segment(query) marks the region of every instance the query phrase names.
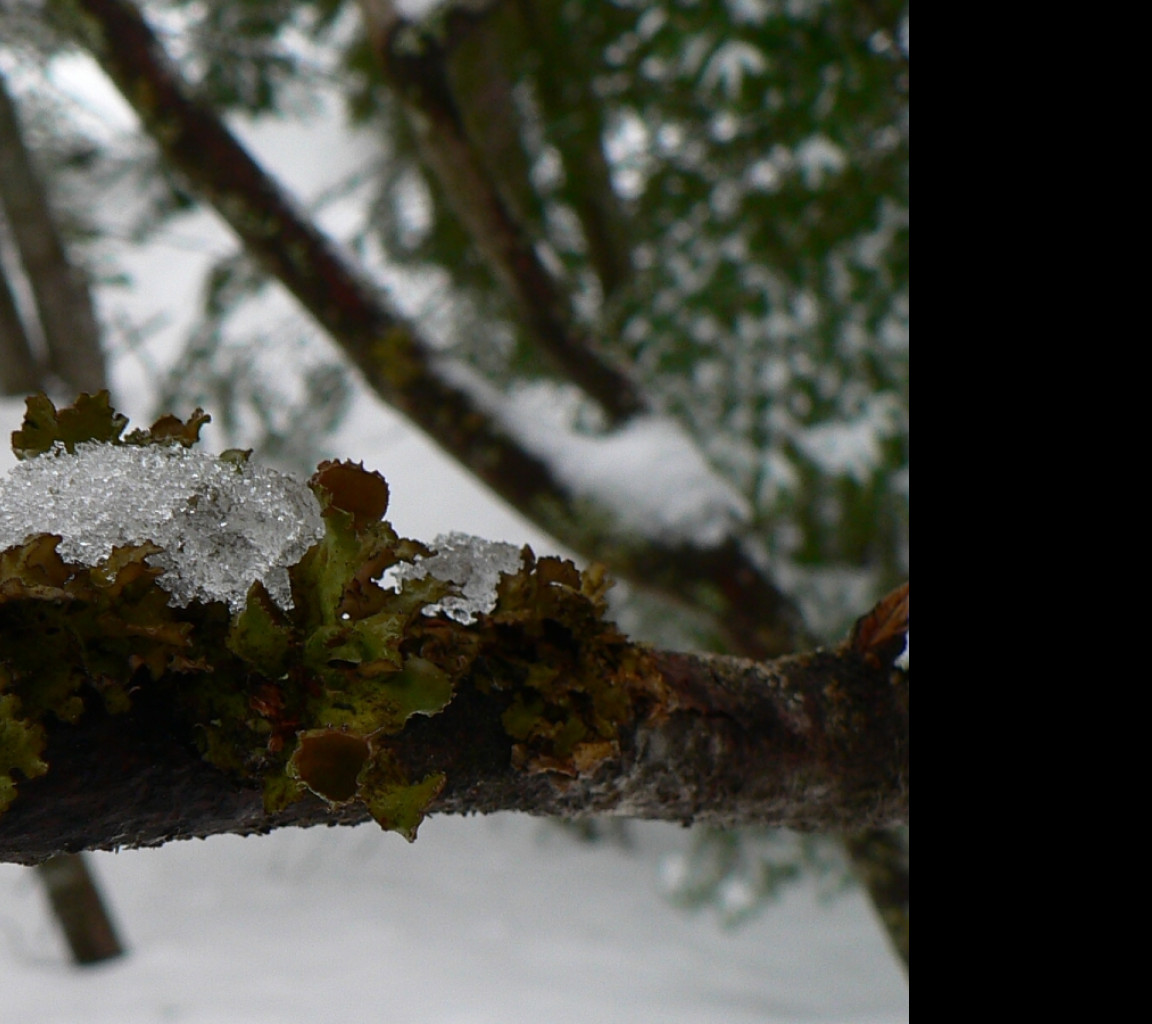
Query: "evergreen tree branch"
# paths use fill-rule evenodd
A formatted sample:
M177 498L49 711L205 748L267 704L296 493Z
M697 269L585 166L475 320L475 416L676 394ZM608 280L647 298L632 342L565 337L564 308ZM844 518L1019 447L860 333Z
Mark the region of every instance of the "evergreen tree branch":
M383 400L411 419L446 451L514 507L568 546L604 561L617 576L665 595L670 600L713 610L716 628L734 650L757 659L794 651L804 634L796 608L733 536L713 548L598 533L590 551L589 532L567 489L545 462L515 443L469 394L444 375L429 344L352 267L325 236L306 219L235 138L211 108L194 97L136 7L124 0L54 0L55 10L74 14L79 36L129 102L167 158L232 227L252 255L296 297L363 373L367 382Z
M534 76L549 138L560 154L565 171L562 194L569 201L580 222L588 248L588 257L599 281L603 300L608 303L632 277L632 259L628 236L628 216L612 184L611 173L604 147L605 128L601 107L593 97L589 76L582 71L569 74L573 62L586 56L567 44L561 4L546 5L528 0L517 0L516 8L541 56Z
M368 35L384 74L408 112L425 159L465 228L512 302L533 343L556 362L566 375L603 408L611 423L619 423L647 409L645 398L625 373L607 361L588 334L577 326L570 296L541 258L538 243L512 212L483 157L482 149L469 137L463 114L453 94L448 67L450 39L443 39L399 17L391 0L360 0ZM444 34L465 32L477 15L455 8L445 16L452 22Z

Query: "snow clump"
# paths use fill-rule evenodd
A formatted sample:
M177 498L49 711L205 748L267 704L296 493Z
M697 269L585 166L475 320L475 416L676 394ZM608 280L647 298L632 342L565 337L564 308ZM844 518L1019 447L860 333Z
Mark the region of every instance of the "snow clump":
M307 485L281 472L244 462L236 463L176 445L121 446L85 441L70 455L61 444L49 453L18 463L0 483L0 550L23 543L30 535L48 533L62 536L57 551L64 560L90 566L109 556L113 547L151 541L165 550L148 560L165 571L157 580L178 607L195 600L227 602L234 611L242 607L251 584L259 578L280 607L292 606L287 569L325 534L319 504Z
M430 604L423 609L426 615L443 614L463 624L473 623L479 614L491 612L496 604L496 589L501 574L515 574L521 567L521 550L511 544L491 541L457 532L446 535L438 535L431 545L436 554L418 559L415 563L397 565L386 575L389 582L432 577L457 584L460 593L443 598L438 604Z

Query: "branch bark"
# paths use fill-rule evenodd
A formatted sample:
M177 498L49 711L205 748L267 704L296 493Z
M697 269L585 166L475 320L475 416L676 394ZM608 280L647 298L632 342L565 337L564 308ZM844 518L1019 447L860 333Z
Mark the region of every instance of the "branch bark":
M617 734L618 753L583 772L520 764L502 720L508 701L466 685L438 715L412 718L390 748L411 779L441 771L447 779L430 813L484 813L507 810L567 818L598 814L725 825L768 824L837 832L856 832L908 822L908 673L892 668L891 653L900 637L856 634L839 648L763 663L721 656L646 651L651 677L644 682L659 698L645 705ZM52 769L44 776L21 782L18 798L0 818L0 860L34 863L61 852L161 844L170 840L222 833L257 834L287 825L350 824L368 820L367 811L354 804L333 807L313 796L273 815L265 812L259 782L235 777L208 764L198 754L191 725L170 705L137 698L130 714L112 716L90 708L77 725L53 724L45 757Z
M207 106L193 96L137 9L125 0L53 0L56 8L79 16L78 34L136 111L146 129L169 160L232 227L252 255L296 297L356 365L379 396L411 420L506 501L566 545L606 562L616 576L697 607L719 607L714 617L717 630L737 651L754 658L770 657L796 650L805 634L796 608L734 537L711 549L599 533L597 549L588 552L588 532L570 496L546 463L517 445L477 403L439 370L432 348L346 261L328 239L305 218Z

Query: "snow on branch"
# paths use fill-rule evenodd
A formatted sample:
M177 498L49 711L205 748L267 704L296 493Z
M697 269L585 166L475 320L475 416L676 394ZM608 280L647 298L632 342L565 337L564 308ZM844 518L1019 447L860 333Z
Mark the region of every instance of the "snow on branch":
M417 558L413 564L403 563L394 567L385 577L385 582L432 577L457 584L457 592L423 608L426 615L444 614L462 624L474 623L478 615L491 612L496 605L497 587L501 574L515 574L521 567L521 549L507 543L491 541L457 532L438 536L430 545L435 554Z
M0 550L17 545L34 533L59 534L58 554L65 559L92 567L108 557L114 547L151 541L165 550L149 557L152 563L165 570L158 581L180 607L194 600L227 602L235 611L242 605L252 583L260 579L281 608L290 604L287 570L324 534L318 501L306 485L283 473L243 461L232 462L179 446L125 446L86 441L70 453L59 443L49 452L16 465L0 483Z
M107 559L114 547L152 542L165 550L149 556L149 562L164 570L158 581L179 607L193 600L226 602L235 611L241 610L251 585L259 579L280 608L292 607L287 569L324 535L320 506L310 487L289 475L242 460L232 461L178 446L125 446L86 441L70 452L58 442L49 453L17 465L0 482L0 550L18 545L36 533L60 535L59 554L63 559L92 567ZM513 545L453 532L432 541L433 554L393 567L385 576L388 583L431 577L456 584L457 591L424 608L426 615L443 614L465 624L494 609L500 573L514 573L521 567L521 550Z
M575 496L612 515L616 530L628 536L662 542L689 543L706 548L720 545L750 519L751 511L745 498L714 471L685 430L672 418L651 413L636 416L615 429L600 432L580 428L580 392L571 385L542 382L517 385L507 393L499 391L460 361L443 359L438 362L441 373L466 392L523 447L546 461Z

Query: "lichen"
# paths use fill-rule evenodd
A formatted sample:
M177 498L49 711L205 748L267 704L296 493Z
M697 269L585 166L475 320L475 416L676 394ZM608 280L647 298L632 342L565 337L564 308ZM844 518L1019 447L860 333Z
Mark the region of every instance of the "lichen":
M52 769L45 761L45 724L51 719L74 725L98 705L111 714L129 713L147 693L179 724L170 742L195 745L203 759L262 791L266 810L273 813L311 793L335 807L358 802L384 827L412 839L427 809L448 782L439 770L411 779L404 768L404 732L412 716L436 716L467 686L495 701L516 768L563 777L588 773L620 754L619 733L655 695L648 658L605 619L605 593L610 585L599 566L580 572L571 562L522 551L520 569L500 576L493 610L466 624L433 613L454 585L431 576L407 578L395 590L379 583L388 568L432 554L422 543L398 536L384 517L390 496L383 477L351 462L326 462L308 482L322 509L325 535L288 569L292 603L283 609L257 579L238 610L216 600L174 606L157 580L163 571L146 560L160 549L152 542L119 547L90 567L63 560L57 550L61 537L39 533L0 553L0 813L16 798L19 784ZM148 430L123 434L127 423L101 394L57 411L43 395L29 400L24 426L12 436L24 458L93 440L114 444L193 444L206 417L198 410L187 423L167 416Z
M372 810L386 805L389 794L383 781L357 783L360 769L370 762L368 746L379 738L398 734L413 714L435 715L453 698L453 678L430 659L412 653L420 635L420 611L449 592L451 585L435 579L411 580L398 591L383 588L376 580L391 566L429 552L420 543L399 537L384 519L389 493L382 477L348 461L323 463L310 482L324 512L325 534L289 572L293 602L289 612L275 607L260 584L253 585L245 608L233 619L226 642L227 649L246 664L247 714L238 713L234 683L225 678L198 693L196 711L205 757L221 766L248 765L261 775L267 811L278 811L310 791L336 806L358 799L388 829L392 818ZM387 775L398 795L412 784L397 769ZM414 837L417 821L409 813L397 830Z
M129 420L112 409L108 391L101 391L94 395L82 394L72 406L57 410L51 400L41 394L28 398L22 428L12 433L12 445L15 456L22 459L44 454L60 444L70 453L74 453L77 444L90 441L124 445L140 445L177 443L189 448L198 441L200 430L211 418L200 409L196 409L186 422L172 415L164 415L148 430L136 430L122 437Z
M510 700L501 720L505 731L514 740L513 763L525 770L571 776L585 774L620 753L618 737L622 725L637 718L640 704L658 699L647 655L632 644L605 616L605 596L611 584L600 565L594 565L582 572L570 561L548 556L537 561L526 547L521 572L501 578L495 611L481 619L482 653L473 681L480 690L508 693Z
M27 780L46 773L48 765L41 758L45 743L44 731L38 723L28 721L21 713L20 701L15 695L2 692L10 678L0 665L0 813L4 812L16 797L16 784L11 772L19 771Z

